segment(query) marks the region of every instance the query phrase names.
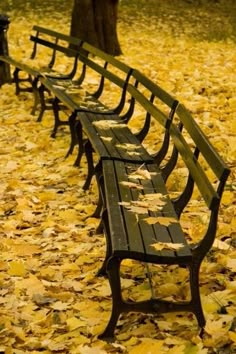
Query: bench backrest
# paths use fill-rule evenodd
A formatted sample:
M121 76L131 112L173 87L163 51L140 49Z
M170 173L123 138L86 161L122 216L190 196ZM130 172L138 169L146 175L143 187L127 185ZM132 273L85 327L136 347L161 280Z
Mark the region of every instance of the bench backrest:
M177 215L180 217L193 195L195 185L201 197L210 213L209 221L207 230L198 248L198 252L202 255L206 253L211 247L215 237L218 213L222 194L230 171L190 113L186 108L170 95L157 85L136 70L132 73L133 83L131 79L127 89L131 95L136 105L142 106L146 112L146 120L143 128L145 140L150 133L153 122L159 122L155 127L160 126L164 129L164 142L155 155L157 157L156 162L159 164L165 160L168 160L161 170L165 181L178 166L185 166L187 173L185 185L173 202ZM159 137L157 132L156 137L152 135L152 142Z
M44 54L45 52L45 47L50 49L51 51L47 67L52 69L56 62L57 52L62 53L69 57L73 58L74 63L72 67L71 75L73 76L76 72L77 66L78 51L82 44L81 40L46 28L38 26L33 26L32 30L36 32L30 36L30 40L34 43L33 50L31 55L31 59L35 58L38 52L39 45L44 46Z
M29 38L34 42L33 50L31 58L35 58L38 48L38 44L51 49L51 57L47 67L52 68L54 65L56 60L57 52L61 52L67 56L74 58L74 64L70 73L70 77L80 84L86 85L86 80L91 83L91 78L95 73L98 74L98 79L93 90L90 88L92 96L96 97L97 99L101 97L105 90L105 80L110 83L113 83L116 89L119 89L119 103L113 107L113 111L118 114L124 109L125 103L127 104L126 97L126 87L132 72L132 68L112 56L77 38L66 35L44 27L34 26L33 29L36 33ZM80 62L82 67L77 67ZM92 76L88 74L89 70L91 72ZM116 97L116 104L117 102L117 95Z
M133 69L129 66L110 55L95 47L91 45L84 41L81 48L79 51L79 61L83 63L83 80L85 80L86 75L86 71L93 71L92 76L94 73L99 74L98 84L96 90L91 94L98 99L102 99L101 98L105 91L110 100L110 98L112 94L112 90L110 86L111 82L113 84L115 100L117 103L117 99L116 92L121 92L120 99L118 99L118 104L115 105L112 110L118 114L124 109L125 103L127 103L126 98L126 91L129 80ZM108 92L105 88L105 82L109 83ZM108 104L112 104L112 99Z
M160 142L158 151L152 153L152 154L157 164L160 165L166 157L170 149L169 138L170 140L169 128L175 114L175 112L179 102L164 90L142 74L137 70L133 70L131 79L129 84L128 91L131 96L132 106L136 106L136 111L142 109L144 123L137 135L141 142L144 140L146 136L150 133L152 118L153 117L158 121L159 125L154 128L156 134L156 129L162 127L162 131L159 131L158 136ZM172 148L169 154L171 156L165 166L161 168L164 180L166 180L173 169L175 165L177 157L176 149Z

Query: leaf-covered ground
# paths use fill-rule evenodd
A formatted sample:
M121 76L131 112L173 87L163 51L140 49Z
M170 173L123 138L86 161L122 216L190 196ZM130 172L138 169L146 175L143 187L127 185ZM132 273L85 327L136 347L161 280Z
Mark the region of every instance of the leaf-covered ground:
M69 134L67 128L61 129L56 139L51 139L52 114L47 112L42 123L35 123L35 117L31 115L32 101L30 94L15 96L13 85L4 85L0 91L0 153L1 157L0 184L0 352L8 354L43 353L99 354L112 353L146 353L201 354L214 353L223 354L236 353L236 250L236 209L235 204L236 150L235 146L236 126L236 96L235 5L233 1L200 2L196 8L191 1L128 1L122 0L118 28L123 54L120 59L139 69L186 105L232 170L223 198L216 243L201 268L201 294L207 321L206 332L202 340L199 335L195 318L190 314L166 314L157 317L139 314L130 314L121 318L115 343L108 344L97 339L97 335L104 329L110 314L111 305L110 290L107 279L95 277L105 253L105 242L102 235L93 235L99 221L90 217L96 206L97 192L95 183L87 193L82 190L86 169L85 160L80 169L73 167L74 155L65 160L64 156L69 144ZM33 3L19 0L16 8L15 2L10 0L1 2L0 12L7 12L11 17L11 25L8 33L10 53L18 59L30 56L31 46L28 38L32 24L38 24L68 33L69 29L71 1L61 2L34 1ZM183 297L188 292L185 270L165 269L161 271L157 267L155 280L159 295ZM126 295L135 300L146 298L149 294L149 286L145 279L142 265L133 267L131 262L125 262L123 283ZM204 215L199 211L199 223L187 225L192 237L204 223Z

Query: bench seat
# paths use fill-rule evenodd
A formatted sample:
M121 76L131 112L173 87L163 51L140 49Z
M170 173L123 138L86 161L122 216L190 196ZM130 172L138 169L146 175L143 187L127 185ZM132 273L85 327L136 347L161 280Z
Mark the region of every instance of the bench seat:
M108 240L111 252L107 257L114 256L122 259L129 258L144 262L163 264L186 264L192 260L192 256L191 249L187 243L173 206L168 196L167 191L160 172L155 164L142 164L119 161L104 160L102 164L103 175L105 188L106 211L108 216L108 220L110 236ZM184 245L175 251L166 249L157 252L152 245L158 242ZM144 220L151 217L161 221L159 223L153 224L149 224ZM136 207L142 214L135 214ZM158 197L155 204L155 194ZM142 178L146 175L151 178ZM168 220L172 221L168 226Z
M83 149L82 144L82 129L87 137L85 148L85 153L88 165L88 171L87 178L84 185L84 189L88 189L91 179L95 172L93 158L93 150L97 153L100 161L109 159L112 160L117 160L128 161L131 163L151 163L154 161L152 156L147 151L137 138L131 131L127 125L116 115L110 115L109 119L105 119L104 115L99 113L95 114L90 112L81 112L79 115L79 120L77 124L77 132L80 137L78 138L79 142L79 155L81 156L80 151ZM77 163L79 163L79 159L77 159Z
M205 321L201 306L198 285L196 281L197 276L193 267L194 261L192 250L187 241L176 214L172 203L168 196L166 188L159 169L155 164L134 164L129 162L105 160L102 163L102 176L100 180L100 186L103 197L104 207L102 215L102 220L106 237L107 247L105 260L97 275L108 275L112 294L112 313L106 328L98 338L109 341L114 340L114 332L116 324L121 313L134 312L140 312L158 314L165 312L192 311L196 315L200 327L204 326ZM190 282L192 299L180 302L162 299L151 296L149 300L141 301L132 301L124 300L122 296L122 285L120 273L120 265L125 258L147 263L169 265L177 265L190 268L192 273ZM162 249L155 249L155 245L162 246ZM148 220L152 220L149 225Z

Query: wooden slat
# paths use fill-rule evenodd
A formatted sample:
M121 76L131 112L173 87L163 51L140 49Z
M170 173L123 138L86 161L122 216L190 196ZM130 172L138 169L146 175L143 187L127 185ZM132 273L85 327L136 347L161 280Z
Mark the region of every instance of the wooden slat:
M166 227L164 227L159 224L153 225L149 225L144 219L151 216L162 216L162 213L158 212L150 212L150 211L143 215L140 215L139 220L139 224L142 231L144 245L146 253L147 262L150 262L152 258L149 257L154 257L153 259L158 257L160 262L160 258L176 258L175 252L168 250L156 251L152 245L157 242L166 242L171 243L172 241L170 236ZM166 188L162 188L163 186L163 182L157 166L151 170L159 175L152 175L152 180L144 179L136 180L136 182L143 186L144 190L141 190L139 194L146 195L144 194L160 193L164 195L167 193ZM161 184L153 184L153 179L160 180ZM141 169L149 171L148 165L143 165ZM140 168L140 166L136 165L136 169Z
M130 84L127 85L127 90L134 99L148 112L164 127L166 127L168 121L168 117L159 109L144 96L137 88Z
M129 248L131 257L135 257L138 259L142 260L146 253L144 247L142 234L140 231L140 227L137 219L135 214L129 211L122 206L118 206L118 202L122 201L124 202L132 200L136 192L128 187L123 185L121 182L128 181L126 167L125 169L125 164L121 161L115 161L114 164L115 168L115 172L117 176L117 187L119 190L119 200L116 201L116 205L113 206L113 208L119 208L122 212L126 229L127 239L129 244ZM113 222L116 223L116 219L113 219ZM113 210L110 211L113 213Z
M31 75L35 77L39 74L39 72L38 70L20 62L19 62L11 57L7 56L0 56L0 61L6 62L7 63L22 70Z
M56 84L57 80L50 78L49 78L45 76L40 76L42 77L39 77L40 82L62 102L70 109L73 111L78 109L78 103L75 102L70 96L66 94L65 90L61 90L56 87ZM61 80L60 77L59 80Z
M50 29L35 25L34 27L33 25L33 30L40 33L41 34L45 34L52 37L57 38L64 41L68 42L75 45L79 45L77 44L81 42L82 41L78 38L77 38L67 35L64 34ZM35 38L35 36L32 37Z
M94 125L90 123L89 114L88 112L82 112L78 114L78 119L79 117L83 129L94 149L101 159L102 158L109 158L110 156L109 152L104 144L102 139L101 139L97 136L97 132Z
M133 77L146 88L154 95L166 104L171 108L176 100L175 98L174 98L168 93L159 86L135 69L132 73L132 77Z
M141 162L145 161L149 162L153 161L153 159L139 142L137 138L133 135L127 126L121 121L117 115L112 115L94 114L87 112L89 113L80 114L79 116L83 129L88 137L93 147L100 157L101 159L106 158L116 159L136 162L140 161ZM109 120L118 122L116 127L111 126L109 129L101 127L93 123L106 120L109 127ZM128 148L125 148L125 144L132 144L134 147L133 151L134 153L138 152L139 153L134 155ZM110 140L103 139L101 137L110 138Z
M150 215L147 210L146 214L137 216L134 212L128 210L124 206L120 206L119 202L126 202L135 201L139 199L140 194L153 193L162 193L165 195L167 192L161 176L161 174L153 175L151 180L141 180L136 181L143 185L144 189L140 190L134 189L121 183L133 181L128 177L131 172L139 168L141 164L136 164L126 163L122 161L114 161L106 160L102 162L106 200L106 206L108 213L111 234L113 253L122 258L130 258L146 262L162 264L176 264L190 260L192 256L190 249L187 245L184 235L178 222L172 231L172 226L166 226L158 224L154 225L150 225L142 220ZM152 244L159 242L184 243L185 247L177 251L168 250L156 251ZM170 200L165 207L164 213L160 212L152 213L151 214L160 216L160 215L169 217L175 215L173 207ZM146 167L151 172L159 170L153 164ZM122 249L120 246L121 239L122 240ZM165 213L168 209L168 215Z
M172 204L168 196L168 193L165 185L161 175L159 174L154 175L152 174L152 179L153 191L156 192L162 193L162 194L167 196L166 200L165 198L166 203L163 207L161 213L163 217L168 217L168 216L172 217L177 218L177 217ZM176 251L177 256L181 257L182 256L191 256L191 253L186 241L185 236L182 230L181 226L178 221L178 223L173 223L169 225L167 229L170 236L171 242L176 243L181 243L187 246ZM156 172L157 171L157 167L153 164L154 165L149 165L147 166L150 173L152 173ZM157 239L159 239L159 234L157 231Z
M212 209L219 198L211 183L208 178L203 169L195 157L189 146L182 135L179 130L176 126L172 124L170 129L170 133L174 143L186 165L189 170L191 175L198 187L209 209Z
M179 104L177 108L176 112L179 117L180 121L184 124L184 127L192 138L198 148L199 149L211 168L219 179L226 173L228 169L224 162L219 155L200 128L194 120L191 115L183 105Z
M92 69L99 74L104 77L108 80L112 82L118 86L118 87L123 88L126 84L125 80L122 79L112 72L105 68L101 65L94 61L88 57L87 57L82 54L80 54L79 57L80 61L87 65L88 65L88 67Z
M31 35L30 39L35 42L49 48L53 49L57 51L59 51L69 56L74 56L74 57L78 56L79 52L75 50L68 47L62 46L53 42L51 42L47 40L40 38L36 36L33 36ZM79 42L77 42L78 47L79 49Z
M95 56L97 56L105 61L109 62L110 64L119 69L127 74L129 73L131 69L129 66L122 62L118 60L114 57L93 46L85 42L84 41L82 48Z
M114 253L119 252L129 252L129 246L126 233L126 230L121 212L120 213L120 208L117 202L120 200L119 193L117 187L117 182L116 175L114 171L113 161L103 161L103 172L104 182L106 201L106 208L108 212L108 216L111 239L112 250Z

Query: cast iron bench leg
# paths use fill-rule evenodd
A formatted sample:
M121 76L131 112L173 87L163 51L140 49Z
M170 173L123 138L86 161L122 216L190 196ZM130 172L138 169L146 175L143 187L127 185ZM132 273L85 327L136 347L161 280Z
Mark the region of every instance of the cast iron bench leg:
M34 78L36 79L33 79L32 84L32 88L34 96L34 104L32 109L31 112L32 116L33 114L34 116L37 109L38 105L40 101L39 95L37 87L38 82L38 78Z
M101 267L97 273L97 276L106 276L107 274L107 263L109 259L111 256L111 251L110 238L108 224L108 219L107 210L103 210L103 211L100 224L99 225L97 230L95 231L100 231L100 227L101 229L105 228L106 242L106 253L105 258Z
M87 159L88 171L86 180L84 184L83 189L86 190L88 189L91 183L91 180L95 172L93 161L93 150L91 144L89 140L87 140L84 147L85 151L85 154Z
M38 122L41 122L42 120L43 115L46 109L45 99L44 92L44 88L42 84L41 85L38 90L39 94L41 107L40 106L40 111L39 115L37 119Z
M19 68L15 68L14 73L13 71L13 76L14 80L13 80L15 84L15 94L18 95L19 95L20 90L19 81L20 81L19 78L19 73L20 69Z
M200 295L199 282L199 271L200 265L198 264L193 264L190 268L190 282L191 294L192 298L191 301L193 308L193 312L194 312L198 322L200 328L202 328L205 326L206 322L203 311L201 303Z
M53 100L52 104L53 108L54 118L54 126L53 130L51 134L51 137L54 138L56 137L57 130L59 125L60 125L59 112L59 101L57 97L56 96Z
M78 114L74 111L70 116L68 120L69 121L70 135L71 139L70 146L67 153L65 157L67 158L67 157L73 153L74 147L76 145L77 141L77 137L78 133L76 131L77 126L75 122L75 120L77 115Z
M111 288L113 301L112 302L112 311L110 319L108 324L106 328L103 333L99 336L100 339L105 340L109 342L114 340L114 333L117 322L122 311L123 305L124 304L122 300L121 291L120 270L120 266L121 260L117 258L113 257L112 257L108 260L107 265L107 271Z
M99 218L101 213L102 207L103 206L102 199L100 194L99 192L98 200L96 208L94 212L91 216L91 217L98 218Z
M85 149L84 147L87 140L84 140L83 137L83 133L82 126L79 120L75 125L74 128L76 136L76 140L78 143L78 151L76 159L74 163L74 167L75 166L79 167L80 165L81 160L83 155L85 151Z
M99 161L95 167L95 174L97 182L97 186L99 187L100 185L100 188L98 188L98 201L96 209L93 214L92 216L98 218L100 217L103 205L103 198L102 194L101 189L103 185L102 167L102 162L100 159Z

